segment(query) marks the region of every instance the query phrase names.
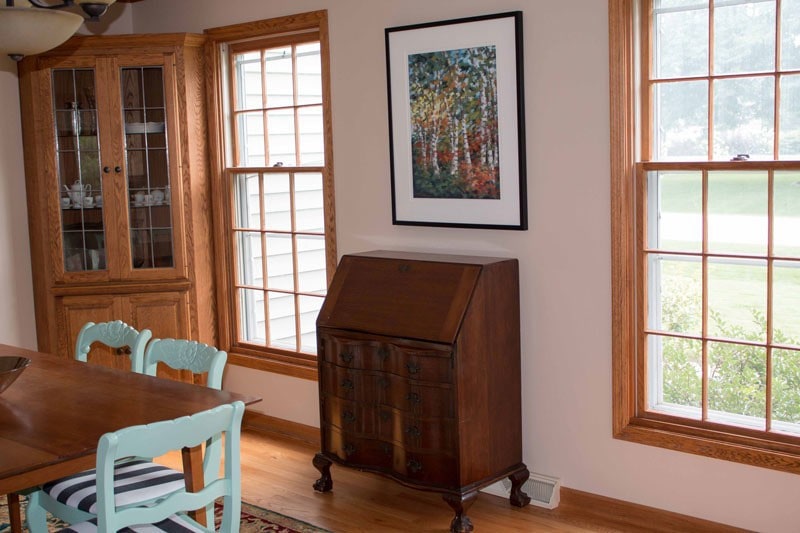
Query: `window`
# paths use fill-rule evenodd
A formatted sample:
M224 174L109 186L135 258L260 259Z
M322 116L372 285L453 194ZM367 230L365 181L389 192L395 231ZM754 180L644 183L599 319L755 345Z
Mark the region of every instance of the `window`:
M216 77L210 85L217 108L210 123L217 145L213 155L217 173L215 198L220 198L217 238L219 265L219 306L220 342L238 364L305 377L316 376L316 341L315 322L335 266L332 159L326 11L208 30Z
M792 0L610 0L609 5L611 90L612 255L613 319L614 433L618 438L787 471L800 472L800 327L797 311L800 298L800 2Z

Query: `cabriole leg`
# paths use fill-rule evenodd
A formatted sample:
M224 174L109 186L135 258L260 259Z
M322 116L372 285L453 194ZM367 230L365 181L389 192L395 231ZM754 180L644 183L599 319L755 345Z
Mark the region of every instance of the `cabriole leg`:
M467 510L474 502L478 495L477 490L463 495L444 494L443 499L455 512L455 516L451 522L450 529L450 533L468 533L474 530L470 519L466 514Z
M316 491L325 492L332 490L332 479L330 473L330 469L332 461L320 453L317 453L312 462L313 466L318 469L322 476L315 482L313 486Z

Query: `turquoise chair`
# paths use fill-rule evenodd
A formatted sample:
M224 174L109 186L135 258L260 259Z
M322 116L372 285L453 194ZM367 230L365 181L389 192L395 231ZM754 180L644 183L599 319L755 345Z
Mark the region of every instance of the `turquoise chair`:
M147 346L144 357L144 373L155 377L159 361L176 370L189 370L196 374L207 374L207 387L220 390L222 385L222 379L227 357L227 353L212 346L195 341L170 339L153 339Z
M149 329L143 329L141 332L121 321L117 320L109 322L99 323L87 322L81 329L77 337L75 353L75 359L86 362L92 343L98 342L113 348L129 348L129 355L131 362L131 371L139 373L143 373L145 347L152 334Z
M220 531L226 533L238 533L241 511L240 433L245 404L238 401L186 417L123 429L102 436L99 441L95 469L48 483L30 496L27 519L31 533L47 532L45 511L51 509L53 503L77 505L88 518L83 522L71 524L64 532L113 532L129 526L151 524L156 528L151 531L171 531L188 526L203 531L215 531L213 519L205 528L187 516L187 512L210 507L219 498L223 498L223 513ZM205 487L197 492L187 492L183 473L158 464L130 457L157 457L174 450L197 446L209 440L224 443L224 472L220 475L219 463L212 464L207 455L204 460ZM143 481L135 480L140 474Z

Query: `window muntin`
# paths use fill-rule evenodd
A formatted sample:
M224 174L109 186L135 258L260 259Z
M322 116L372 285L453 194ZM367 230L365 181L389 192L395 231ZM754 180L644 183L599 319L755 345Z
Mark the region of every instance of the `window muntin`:
M800 452L800 330L793 319L800 296L800 176L797 98L800 37L800 3L793 0L716 0L610 0L609 9L611 32L612 126L612 212L613 242L615 437L739 462L796 472ZM736 47L737 53L720 53L720 47Z

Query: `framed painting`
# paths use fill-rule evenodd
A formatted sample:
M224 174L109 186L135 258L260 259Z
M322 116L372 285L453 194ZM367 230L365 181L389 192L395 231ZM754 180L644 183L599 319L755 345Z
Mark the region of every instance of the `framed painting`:
M519 230L527 229L523 84L522 12L510 12L385 29L388 90L393 224Z

